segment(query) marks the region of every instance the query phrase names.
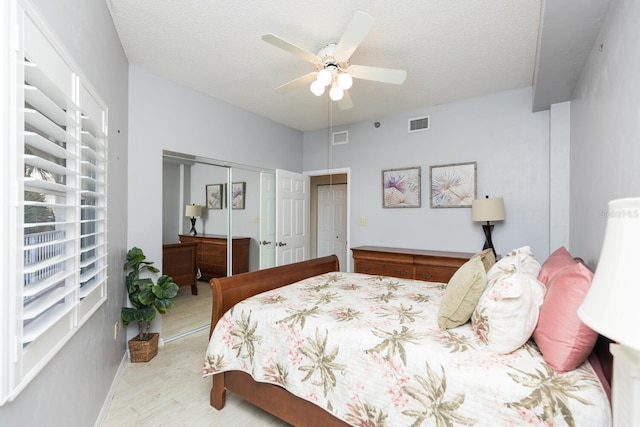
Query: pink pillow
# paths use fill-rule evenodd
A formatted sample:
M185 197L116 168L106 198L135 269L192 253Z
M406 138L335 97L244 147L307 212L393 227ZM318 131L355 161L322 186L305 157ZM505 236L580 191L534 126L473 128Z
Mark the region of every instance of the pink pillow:
M544 301L540 311L538 324L533 334L534 339L547 363L554 371L563 372L575 369L586 359L592 350L597 340L597 333L582 323L577 314L577 310L586 296L594 274L581 263L575 263L574 265L563 269L550 280Z
M538 275L538 280L548 286L550 281L554 275L558 273L565 268L575 265L577 263L565 247L560 247L549 256L542 266Z

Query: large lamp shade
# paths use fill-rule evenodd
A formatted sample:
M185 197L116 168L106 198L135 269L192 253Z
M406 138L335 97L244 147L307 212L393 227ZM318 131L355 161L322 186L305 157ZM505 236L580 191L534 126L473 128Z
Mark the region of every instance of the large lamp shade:
M640 317L638 313L640 309L640 270L638 266L640 262L640 198L625 198L610 201L608 206L606 230L600 256L594 277L588 293L578 311L579 318L589 327L612 340L636 350L640 352Z
M198 205L186 205L185 208L185 216L190 217L200 217L202 212L202 207Z
M487 198L481 199L482 198L472 200L472 219L474 222L481 221L503 221L505 218L504 205L503 198Z

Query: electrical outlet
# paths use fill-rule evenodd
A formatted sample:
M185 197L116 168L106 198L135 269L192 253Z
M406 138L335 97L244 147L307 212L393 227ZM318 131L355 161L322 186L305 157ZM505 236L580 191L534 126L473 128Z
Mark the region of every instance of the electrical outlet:
M360 217L358 221L358 225L361 226L366 226L366 224L367 222L365 217Z
M118 336L119 328L119 322L115 322L114 327L114 340L117 340Z

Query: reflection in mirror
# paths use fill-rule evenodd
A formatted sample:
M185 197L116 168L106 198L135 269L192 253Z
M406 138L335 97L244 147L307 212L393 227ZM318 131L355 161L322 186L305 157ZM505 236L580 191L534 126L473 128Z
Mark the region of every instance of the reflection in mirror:
M165 151L163 157L163 274L170 274L181 288L173 301L176 306L163 316L163 335L165 342L208 327L211 313L211 293L208 282L212 278L264 268L275 265L275 231L273 239L267 236L275 229L275 184L269 182L269 177L274 177L274 171L178 153ZM190 218L185 216L185 206L193 204L202 206L201 216L196 218L196 235L189 234L191 227Z

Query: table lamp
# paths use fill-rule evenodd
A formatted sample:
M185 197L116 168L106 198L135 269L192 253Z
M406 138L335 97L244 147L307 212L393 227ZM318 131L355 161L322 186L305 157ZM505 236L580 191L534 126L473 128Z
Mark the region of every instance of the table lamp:
M195 228L196 218L201 216L202 212L202 206L193 204L185 206L185 216L190 217L191 223L191 228L189 232L190 235L197 235L197 232Z
M640 279L638 265L640 257L640 198L625 198L610 201L608 205L607 221L604 239L596 271L588 292L578 311L578 316L587 326L614 341L609 348L614 357L612 387L612 404L613 426L640 426Z
M485 222L487 223L482 225L485 236L485 242L483 249L491 248L495 256L496 254L493 245L491 235L494 225L489 223L492 221L503 221L505 217L503 198L490 198L487 196L483 199L474 199L472 202L472 220L475 222Z

